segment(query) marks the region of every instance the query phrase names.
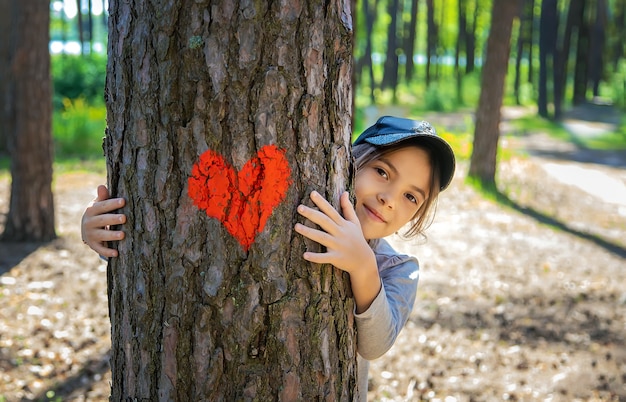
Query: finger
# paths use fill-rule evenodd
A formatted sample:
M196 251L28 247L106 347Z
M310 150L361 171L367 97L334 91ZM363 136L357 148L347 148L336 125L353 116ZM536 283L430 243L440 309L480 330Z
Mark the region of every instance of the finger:
M87 216L94 216L108 213L121 208L125 205L125 200L122 198L116 198L112 199L108 199L101 201L94 202L91 206L86 209L85 214Z
M332 219L322 212L306 206L304 205L299 205L297 209L298 213L305 218L317 225L325 231L328 232L332 232L333 227L336 225Z
M322 264L332 264L329 257L327 253L322 253L307 252L303 253L303 258L308 261L313 263Z
M300 234L309 239L319 244L328 248L332 245L332 238L325 232L312 228L306 226L299 223L295 225L295 231Z
M313 191L310 196L311 199L320 210L321 211L330 218L336 223L340 223L343 219L343 218L331 204L323 197L317 191Z
M100 243L108 241L114 241L121 240L125 237L125 233L122 231L115 231L103 229L96 229L98 230L93 230L88 233L85 240L89 243Z
M110 194L107 187L103 185L99 185L97 188L97 197L95 201L102 201L110 198Z
M103 228L108 226L112 226L126 223L126 214L103 214L101 215L97 215L86 218L85 226L88 228Z
M344 192L340 198L340 204L342 209L343 215L345 219L354 223L358 223L359 222L353 205L350 200L348 192Z
M89 245L89 247L100 255L102 256L109 257L117 257L118 255L118 251L114 249L106 247L102 244L92 244L94 245Z

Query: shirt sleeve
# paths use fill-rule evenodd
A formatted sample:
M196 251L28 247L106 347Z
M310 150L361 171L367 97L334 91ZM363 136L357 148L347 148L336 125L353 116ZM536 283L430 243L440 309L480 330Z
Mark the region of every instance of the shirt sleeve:
M377 256L382 285L379 293L367 310L360 314L355 314L357 329L357 345L358 353L367 360L372 360L381 356L391 348L401 330L407 322L415 301L417 288L419 269L418 261L413 257L395 254L391 255L385 254Z

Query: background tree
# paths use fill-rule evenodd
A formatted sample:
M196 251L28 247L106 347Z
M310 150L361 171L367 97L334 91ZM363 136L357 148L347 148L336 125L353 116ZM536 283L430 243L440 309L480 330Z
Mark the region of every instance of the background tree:
M400 0L390 0L388 3L388 13L390 20L388 27L387 38L387 44L386 55L384 64L383 77L381 83L381 88L386 89L392 89L395 98L395 94L398 83L398 70L399 66L398 51L401 47L398 35L398 16L401 15Z
M514 1L506 0L493 0L491 28L487 44L486 58L482 73L481 90L478 108L476 112L476 120L473 146L468 177L476 179L486 187L495 187L496 160L499 136L500 111L503 97L505 80L510 52L510 42L513 20L519 10L518 0Z
M13 241L49 241L56 237L52 188L52 167L53 155L51 129L51 97L50 58L48 49L50 12L49 0L39 0L27 1L11 0L8 7L11 15L9 37L14 39L10 43L13 47L8 53L8 79L2 77L10 85L4 85L2 97L10 106L9 115L8 149L11 157L11 194L8 213L2 239Z
M378 1L376 0L371 5L371 0L363 0L362 5L362 15L364 27L361 31L363 36L361 40L365 43L365 47L363 53L358 59L356 63L355 74L355 81L361 82L364 79L363 72L366 69L368 73L369 81L369 95L371 103L375 103L375 96L376 82L374 74L374 66L372 56L374 28L377 13Z
M561 120L563 110L564 93L567 81L568 71L568 64L571 44L573 35L578 31L578 27L580 23L579 19L582 16L584 0L572 0L569 4L565 26L563 33L562 39L559 43L555 57L554 80L554 116L555 120ZM544 106L544 111L545 109L547 114L547 107Z
M431 83L433 79L432 68L432 62L436 59L437 55L438 33L438 27L435 21L435 15L434 0L426 0L427 10L427 30L426 63L426 86L428 87Z
M10 77L10 51L13 43L11 25L11 17L12 3L8 1L2 1L0 4L0 33L4 39L0 43L0 77ZM4 78L0 80L0 156L7 153L7 141L8 133L12 131L12 127L13 121L11 109L12 104L9 98L9 94L13 92L9 89L12 84L12 80Z
M183 2L111 1L106 94L109 124L105 141L109 185L113 195L127 198L127 238L117 246L121 255L109 264L109 302L112 331L112 400L352 400L356 379L353 307L345 276L328 266L313 266L300 259L306 244L292 229L296 219L295 209L315 188L333 202L349 184L349 149L351 132L352 24L350 2L243 2L226 0Z
M419 3L418 0L410 0L410 16L405 25L405 30L404 53L406 57L405 72L405 81L410 83L413 78L414 70L415 49L417 38L417 27Z
M585 0L580 3L581 8L580 12L576 16L577 36L575 52L575 57L573 81L573 96L572 103L576 105L580 104L586 100L588 85L590 33L589 21L586 17L590 4Z
M513 88L516 104L521 105L520 93L520 89L522 77L522 60L532 60L532 56L534 17L534 0L521 0L521 7L519 31L517 41L517 45L515 61L515 75ZM532 63L528 63L529 75L528 81L532 84Z
M539 115L545 118L549 118L549 112L548 108L549 100L549 96L552 92L554 81L553 83L551 72L556 74L554 66L558 29L558 15L557 0L543 0L541 4L540 34L539 49L539 68L538 109Z

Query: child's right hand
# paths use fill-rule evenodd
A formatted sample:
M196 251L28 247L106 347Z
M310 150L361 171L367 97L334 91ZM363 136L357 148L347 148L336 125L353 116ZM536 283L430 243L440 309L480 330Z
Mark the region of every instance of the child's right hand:
M81 220L81 234L83 242L100 255L106 257L118 257L118 251L114 249L107 247L106 242L120 240L124 238L124 231L109 230L109 226L122 224L126 222L126 216L123 214L113 214L111 212L124 206L126 201L122 198L111 198L107 187L100 185L97 189L97 197L87 208L84 213Z

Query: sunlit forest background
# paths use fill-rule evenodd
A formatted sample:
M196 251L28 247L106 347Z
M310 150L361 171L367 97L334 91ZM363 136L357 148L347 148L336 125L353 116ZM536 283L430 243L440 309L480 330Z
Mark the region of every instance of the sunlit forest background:
M484 75L490 34L494 25L493 0L356 0L354 12L354 132L356 136L379 116L389 114L429 120L454 149L458 164L454 181L442 196L425 244L394 243L400 251L420 256L418 299L409 320L392 349L370 367L369 399L375 401L484 401L491 400L626 401L626 182L626 0L520 0L510 37L500 39L510 44L499 127L497 189L484 189L467 178L477 132L477 117L481 94L494 77ZM46 213L57 218L50 238L22 241L0 237L0 402L19 401L108 400L110 389L111 330L107 307L107 264L81 242L79 220L97 185L107 181L102 139L106 129L105 83L107 63L108 0L53 0L49 1L49 45L51 92L51 130L38 132L51 136L54 156L47 190L55 193ZM33 4L35 0L0 1L0 27L6 40L0 43L0 200L0 234L8 227L13 178L30 170L11 163L24 158L26 168L38 164L31 154L12 151L8 139L13 133L8 113L15 100L8 95L15 71L9 69L12 48L10 5ZM33 190L35 181L22 178L20 189ZM25 149L38 149L44 140L27 143ZM14 213L20 217L22 205L13 202ZM30 99L33 108L49 99ZM24 196L35 199L41 191Z
M407 116L419 117L426 111L449 112L461 110L472 111L476 108L480 92L481 68L490 25L491 0L359 0L356 5L355 74L356 78L355 119L354 131L358 132L376 115L390 105L399 106ZM548 127L559 136L559 120L564 110L585 102L611 104L623 110L626 106L625 0L559 1L524 0L520 15L514 22L504 104L526 106L535 112L517 123L521 127L539 125ZM101 139L105 124L103 92L106 66L107 0L51 1L50 45L54 94L54 137L57 158L93 159L102 162ZM617 135L597 140L594 146L607 147L624 146L624 125ZM473 134L471 124L459 124L459 136Z

